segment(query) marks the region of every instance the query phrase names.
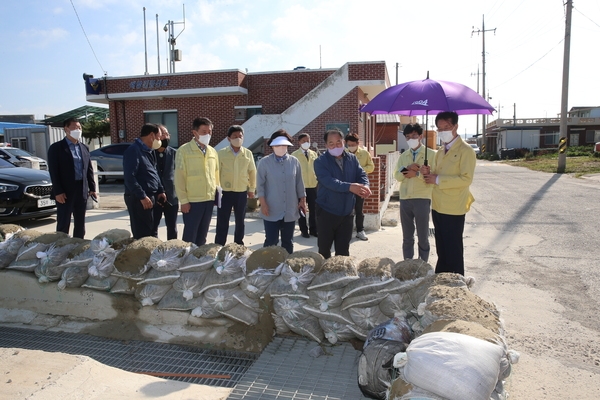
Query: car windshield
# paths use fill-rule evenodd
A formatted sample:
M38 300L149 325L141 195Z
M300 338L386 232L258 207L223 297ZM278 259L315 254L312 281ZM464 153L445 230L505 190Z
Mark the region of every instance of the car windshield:
M473 148L477 148L478 146L475 144L471 144L472 149Z
M32 154L29 153L19 148L13 147L10 148L6 147L8 148L3 148L3 150L9 153L14 156L32 157Z
M0 158L0 168L16 168L16 166L11 163L7 161L2 158Z

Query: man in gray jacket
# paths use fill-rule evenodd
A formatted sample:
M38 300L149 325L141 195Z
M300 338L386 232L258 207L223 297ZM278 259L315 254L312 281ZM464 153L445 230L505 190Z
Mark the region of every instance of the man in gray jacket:
M159 128L161 133L161 147L154 151L157 160L156 167L158 173L166 195L166 201L162 203L156 202L153 209L154 219L154 223L153 236L158 237L158 229L163 213L165 217L165 223L167 230L167 240L176 239L178 234L177 227L177 220L179 204L174 185L174 173L176 149L169 147L170 135L165 125L159 124Z

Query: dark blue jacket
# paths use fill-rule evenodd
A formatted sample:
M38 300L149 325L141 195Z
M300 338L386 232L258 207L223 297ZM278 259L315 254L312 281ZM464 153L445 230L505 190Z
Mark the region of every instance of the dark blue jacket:
M343 162L343 171L341 170L334 157L326 151L318 157L314 164L315 173L318 181L316 204L324 210L334 215L343 216L351 215L353 211L355 202L355 196L350 190L351 183L357 183L369 185L369 181L365 172L354 155L344 151L342 156Z
M164 158L164 169L161 175L161 171L158 171L164 191L167 197L167 200L171 203L175 205L178 201L177 195L174 186L174 181L175 159L177 150L168 145L162 153L157 150L154 151L155 157L160 157L160 154L162 154Z
M164 193L164 189L161 183L156 167L156 159L153 151L138 138L137 138L125 152L123 156L123 167L124 177L125 195L129 195L133 194L137 199L142 200L147 196L151 198L156 194Z

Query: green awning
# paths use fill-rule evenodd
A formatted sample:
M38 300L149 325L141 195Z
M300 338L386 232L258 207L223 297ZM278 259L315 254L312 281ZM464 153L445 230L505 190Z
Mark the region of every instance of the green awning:
M109 110L108 108L92 106L83 106L64 113L45 119L42 122L47 125L58 125L62 127L63 121L67 119L72 117L79 120L87 118L85 117L96 116L104 119L109 117Z

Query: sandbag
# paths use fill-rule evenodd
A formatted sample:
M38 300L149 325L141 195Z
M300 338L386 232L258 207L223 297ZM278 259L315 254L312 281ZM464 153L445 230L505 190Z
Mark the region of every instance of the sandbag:
M341 305L342 310L346 310L352 308L360 307L361 308L377 306L382 300L386 298L390 294L374 292L357 296L348 297L344 299Z
M353 259L347 256L333 256L325 261L317 275L313 279L311 283L308 287L309 290L313 290L317 289L322 290L330 290L341 289L343 288L352 281L359 279L357 269Z
M349 311L343 310L339 307L329 309L325 311L322 311L319 309L311 307L308 305L304 305L303 309L311 315L321 320L326 320L339 323L345 325L350 324L354 324L350 316Z
M219 311L222 315L226 317L235 321L243 323L247 325L252 326L258 324L259 316L258 312L249 310L248 308L243 305L238 303L237 305L230 309L223 311Z
M190 300L194 297L198 297L200 295L200 291L207 275L210 271L206 270L204 271L189 271L191 272L182 271L180 277L173 283L173 287L175 291L179 292L179 296L181 296L186 300Z
M308 290L308 296L307 303L310 307L318 309L322 311L326 311L331 308L335 308L340 307L342 303L342 299L343 289L338 289L334 290Z
M135 291L135 297L141 302L142 306L150 306L159 302L167 292L171 289L171 285L163 285L148 284L144 285L138 285Z
M110 289L110 293L117 294L126 294L133 295L137 288L137 280L130 279L123 277L117 277L118 279Z
M388 258L374 257L362 260L357 267L357 271L359 279L349 282L343 291L342 299L369 294L376 293L394 281L395 279L392 275L392 268L395 266L394 261Z
M59 290L63 290L66 288L76 288L80 287L85 283L89 276L88 272L86 267L67 267L63 272L61 276L61 280L58 282L57 286Z
M106 278L102 279L97 279L91 276L89 276L85 283L81 285L82 288L95 289L93 290L104 291L109 292L113 286L119 279L118 277L110 276Z
M7 234L4 241L0 242L0 269L6 268L10 263L14 261L19 251L24 244L31 240L33 240L37 237L42 235L42 233L38 231L30 229L13 232L10 236Z
M187 255L189 254L191 248L189 243L176 239L172 239L159 245L153 250L148 261L148 266L151 268L161 272L174 271L178 269Z
M65 238L52 243L45 251L37 253L38 265L35 269L34 272L40 283L45 283L58 280L64 269L62 265L68 254L84 241L83 239L75 238Z
M65 267L70 267L72 266L81 267L85 266L86 267L93 261L94 254L91 248L91 241L86 240L81 243L69 253L64 261L61 265Z
M422 335L411 342L406 351L397 355L394 361L394 366L400 369L401 376L405 381L441 396L446 397L450 400L474 400L489 399L493 392L499 377L501 360L507 357L507 350L502 346L466 335L448 332L436 332Z
M324 333L325 338L327 339L330 344L335 344L339 341L348 341L354 339L356 336L353 331L348 328L347 325L342 323L328 320L319 319L320 326Z
M101 233L92 239L90 247L92 251L96 254L103 251L117 243L126 241L131 238L131 234L128 230L116 228L115 229L111 229Z
M238 287L231 289L210 289L204 292L203 295L206 302L216 311L221 312L229 310L240 303L238 301L234 296L235 293L241 293L241 291Z
M376 305L372 307L355 307L349 309L350 316L356 326L364 330L369 331L378 325L387 321L388 319L379 309Z
M240 283L240 287L249 298L260 299L273 282L280 274L283 264L279 264L280 267L273 269L264 269L262 268L254 269L246 275Z
M246 272L249 274L258 269L269 270L275 270L279 265L285 261L289 254L282 246L270 246L261 248L251 253L246 260Z
M368 346L364 347L358 362L358 385L362 393L366 396L376 399L385 399L386 393L389 387L393 378L393 367L392 363L395 355L398 353L406 350L406 344L392 340L378 339L373 339Z
M114 271L114 264L115 260L121 250L116 250L110 247L108 247L103 250L94 253L92 260L88 264L88 274L96 279L102 279L106 278L111 275Z
M291 331L320 343L324 340L324 334L319 323L319 320L313 316L307 315L303 318L298 320L290 318L285 315L281 316L286 324L287 324Z
M209 270L212 267L217 255L221 248L221 246L216 244L207 244L196 247L192 244L189 254L183 259L178 271L185 272L196 272Z
M193 297L188 300L183 297L180 291L176 290L175 288L171 288L162 298L157 305L157 309L162 310L170 310L187 311L192 310L202 305L202 297Z
M145 237L134 241L127 245L116 257L114 263L114 271L111 273L116 276L137 280L141 280L144 274L148 271L149 267L147 264L152 252L163 242L158 239L153 237Z
M138 282L138 285L148 284L159 285L171 285L180 278L181 274L178 270L159 270L151 268L145 275L143 279Z
M287 297L308 299L307 288L315 275L313 272L313 267L309 265L303 265L296 271L291 266L285 263L281 266L280 275L269 285L268 292L273 298L278 297Z

